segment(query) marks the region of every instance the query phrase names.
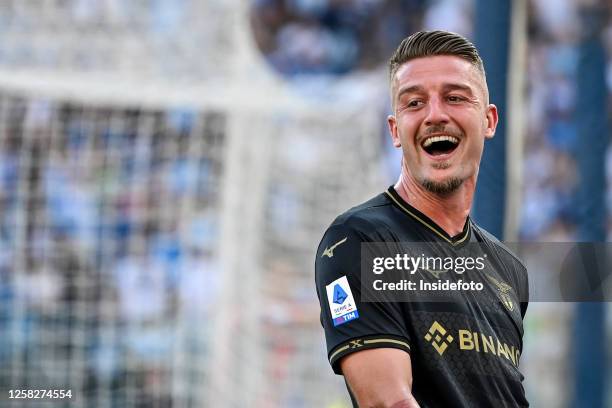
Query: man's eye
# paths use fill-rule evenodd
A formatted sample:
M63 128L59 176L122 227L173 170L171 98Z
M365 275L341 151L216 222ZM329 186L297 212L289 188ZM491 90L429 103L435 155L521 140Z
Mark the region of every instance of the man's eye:
M408 107L416 107L423 103L419 100L409 100L407 104Z
M453 95L452 95L448 97L448 100L451 102L459 102L464 100L464 98L459 96Z

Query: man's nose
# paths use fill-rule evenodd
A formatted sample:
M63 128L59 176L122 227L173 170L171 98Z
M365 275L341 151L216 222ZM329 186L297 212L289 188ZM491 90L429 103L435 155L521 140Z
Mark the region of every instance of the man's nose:
M441 98L434 97L436 98L431 98L428 104L428 109L427 116L425 119L425 125L429 126L439 124L444 124L449 122L448 114L445 107L444 102Z

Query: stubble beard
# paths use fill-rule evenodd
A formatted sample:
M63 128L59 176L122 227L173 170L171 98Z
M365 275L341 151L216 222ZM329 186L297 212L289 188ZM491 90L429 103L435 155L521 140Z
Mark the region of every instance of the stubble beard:
M456 191L464 183L464 179L457 177L450 177L445 180L441 181L436 181L424 178L420 180L420 183L425 190L434 194L441 196L447 196ZM450 163L444 162L434 164L433 167L437 169L445 169L450 167Z

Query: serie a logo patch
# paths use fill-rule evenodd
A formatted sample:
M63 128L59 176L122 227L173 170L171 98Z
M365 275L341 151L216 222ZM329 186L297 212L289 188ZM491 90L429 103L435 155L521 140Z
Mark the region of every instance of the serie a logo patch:
M359 316L355 302L346 276L343 276L326 286L327 297L332 319L334 326L337 326L358 318Z

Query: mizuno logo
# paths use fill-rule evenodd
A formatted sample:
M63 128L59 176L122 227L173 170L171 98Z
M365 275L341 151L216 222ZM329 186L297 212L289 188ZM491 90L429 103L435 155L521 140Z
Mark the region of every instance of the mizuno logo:
M330 247L325 248L325 249L323 252L321 257L326 256L330 257L329 258L333 257L333 252L336 247L342 244L347 241L347 237L344 238L336 243Z

